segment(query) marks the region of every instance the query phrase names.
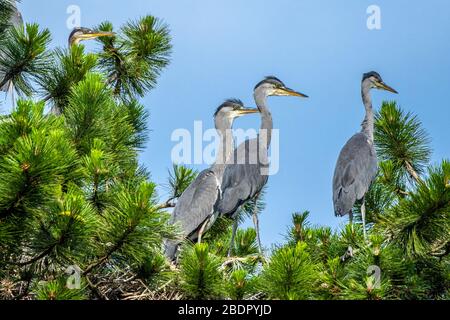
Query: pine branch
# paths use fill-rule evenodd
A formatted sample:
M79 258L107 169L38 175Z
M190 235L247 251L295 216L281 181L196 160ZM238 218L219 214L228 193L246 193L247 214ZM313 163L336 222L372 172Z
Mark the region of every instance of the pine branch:
M88 275L85 275L85 278L87 282L89 287L94 294L99 298L102 300L109 300L107 296L104 295L98 287L97 285L93 284L93 283L90 279Z
M171 202L175 199L173 198L169 198L167 201L157 206L158 209L162 209L173 208L175 207L175 204Z
M165 202L167 203L180 197L187 187L197 178L198 172L194 170L181 165L174 164L172 171L169 171L169 183L171 194L169 201Z
M40 32L37 24L27 24L25 28L11 29L6 39L0 48L0 72L4 74L4 78L0 82L0 89L11 81L16 91L20 94L30 95L33 90L31 85L31 81L37 79L38 76L43 73L48 63L49 54L46 51L50 38L50 33L47 28Z
M422 183L423 181L419 176L417 172L415 171L413 167L409 161L405 161L405 165L408 172L413 179L418 183Z
M98 39L103 45L103 52L100 53L100 65L104 73L108 75L108 83L113 87L113 91L116 96L131 97L137 95L142 96L156 85L156 80L160 73L168 64L171 50L171 40L167 26L158 19L152 16L146 16L137 21L128 22L114 38L104 39ZM108 22L104 22L97 29L104 31L113 31L113 25Z
M72 90L77 90L76 85L80 82L84 80L89 73L94 71L97 63L97 57L89 53L86 54L83 45L76 45L69 49L56 49L52 54L52 62L47 65L46 70L37 76L37 84L41 87L40 92L44 96L43 101L52 103L52 109L54 113L58 115L63 113L69 102L69 98L71 94Z
M431 151L429 144L429 138L417 117L410 113L406 113L394 102L383 102L381 109L376 115L375 120L375 142L378 156L384 161L390 161L395 170L399 171L402 177L405 173L409 175L413 181L420 183L421 180L420 176L423 172L430 159Z
M16 265L21 267L29 265L34 263L40 260L50 254L54 248L55 248L56 244L52 246L51 246L44 251L42 253L27 261L23 262L16 263Z
M105 255L89 265L83 272L83 276L88 274L94 269L100 266L109 260L112 255L113 254L117 251L121 249L123 245L125 240L128 236L133 230L134 229L130 227L130 228L126 230L123 234L122 238L118 240L116 244L109 249Z

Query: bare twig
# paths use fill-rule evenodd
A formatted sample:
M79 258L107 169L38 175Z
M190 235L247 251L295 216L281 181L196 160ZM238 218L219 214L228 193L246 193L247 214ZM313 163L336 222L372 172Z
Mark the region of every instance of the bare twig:
M17 266L22 267L33 263L43 258L49 254L53 249L55 246L56 245L52 245L40 254L37 256L29 260L24 262L20 262L16 264Z
M172 201L176 198L172 197L167 200L167 201L162 204L158 205L157 208L159 210L164 209L171 208L175 207L175 205Z
M417 183L421 183L423 182L422 180L418 174L410 163L409 161L405 161L405 163L406 169L410 175Z
M109 256L108 254L103 257L99 259L91 264L83 271L83 275L87 275L89 273L95 268L102 264L106 261L108 260Z
M262 263L263 261L264 263L265 259L262 255L251 255L253 256L241 257L230 257L222 263L220 269L224 269L229 265L234 264L232 263L239 262L244 263L249 261L252 260L252 261L261 260Z
M105 300L109 300L108 297L103 294L97 286L98 285L93 284L89 277L87 276L85 276L87 282L89 287L96 296L101 299Z
M162 204L161 204L157 206L157 209L160 210L170 208L174 208L175 206L175 204L167 202Z

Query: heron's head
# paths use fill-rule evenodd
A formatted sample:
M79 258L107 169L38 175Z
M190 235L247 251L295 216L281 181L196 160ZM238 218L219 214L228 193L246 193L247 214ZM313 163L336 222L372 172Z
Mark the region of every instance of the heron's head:
M260 111L257 109L253 109L245 108L243 102L238 99L228 99L218 107L214 115L215 119L222 119L233 120L236 118L249 114L257 113Z
M234 119L249 114L259 113L259 109L252 109L244 108L243 102L238 99L228 99L218 107L214 115L215 125L216 129L231 129Z
M362 80L363 86L367 86L370 88L374 88L388 91L397 94L398 92L391 87L386 84L378 73L374 71L370 71L372 72L365 73Z
M273 76L269 76L262 80L256 85L254 90L255 94L260 93L264 94L266 96L295 96L299 97L308 98L308 96L304 94L289 88L280 80Z
M99 37L111 37L115 35L115 33L111 32L96 31L88 28L80 27L76 27L78 28L74 28L69 37L69 46L71 46L77 44L82 41L95 39Z

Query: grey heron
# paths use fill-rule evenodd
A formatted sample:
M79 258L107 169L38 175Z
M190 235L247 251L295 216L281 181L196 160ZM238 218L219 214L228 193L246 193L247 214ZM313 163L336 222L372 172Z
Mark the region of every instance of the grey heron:
M71 46L78 44L82 41L95 39L99 37L111 37L115 35L115 33L111 32L96 31L88 28L82 27L77 27L72 30L72 31L69 36L68 41L69 47L73 47Z
M381 76L376 72L372 71L364 74L362 81L362 98L366 114L364 120L361 124L362 128L361 132L357 133L350 138L341 151L335 168L333 180L333 200L335 216L343 216L349 214L350 222L352 224L353 214L352 208L357 200L362 202L361 209L364 237L366 240L366 235L365 216L366 212L365 203L365 196L377 173L377 157L374 145L374 114L372 106L371 89L380 89L392 92L398 94L395 90L383 82Z
M237 217L238 209L244 204L252 199L258 199L261 191L268 181L269 168L268 151L271 141L273 126L273 121L271 113L267 104L267 98L270 96L294 96L307 98L306 95L286 87L284 83L275 77L269 76L257 84L254 89L254 98L261 115L261 124L259 133L257 138L245 141L236 148L233 155L233 161L226 166L222 183L222 197L219 202L218 207L221 216L225 216L235 220L233 230L229 254L233 245L237 226ZM262 252L259 230L259 222L256 210L254 210L253 216L257 237L260 252Z
M17 7L16 1L11 1L12 14L11 14L9 22L9 26L16 28L17 28L23 25L23 19L21 14ZM8 81L0 88L0 92L7 92L11 90L12 90L12 81ZM0 69L0 84L4 79L5 75Z
M202 236L212 225L217 217L216 205L221 196L221 184L223 173L227 159L231 156L233 149L233 139L231 131L234 119L247 114L258 113L259 109L245 109L241 101L236 99L229 99L219 106L214 115L215 126L220 138L217 150L216 162L209 168L201 172L193 182L191 183L178 200L172 214L171 223L173 224L177 223L181 225L183 236L192 241L198 240L200 242ZM180 242L168 240L165 245L166 256L171 259L175 259Z
M71 32L68 38L69 51L74 45L78 45L81 41L92 40L101 37L111 37L115 36L115 32L106 32L93 30L89 28L83 27L75 27ZM49 113L56 115L60 115L61 111L53 105ZM42 100L46 102L49 101L53 96L49 95Z

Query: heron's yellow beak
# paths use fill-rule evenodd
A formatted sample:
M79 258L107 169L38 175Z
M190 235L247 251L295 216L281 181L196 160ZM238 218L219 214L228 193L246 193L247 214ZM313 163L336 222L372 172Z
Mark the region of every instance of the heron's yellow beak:
M259 113L259 109L240 109L235 111L237 115L237 116L241 116L249 114Z
M111 37L115 36L115 33L113 32L93 32L91 33L87 33L80 36L83 40L86 40L95 39L99 37Z
M304 98L308 98L308 96L304 94L294 90L286 87L281 87L283 88L278 88L275 93L275 95L284 96L295 96Z
M376 82L376 85L378 89L384 90L397 94L399 93L394 89L383 82Z

